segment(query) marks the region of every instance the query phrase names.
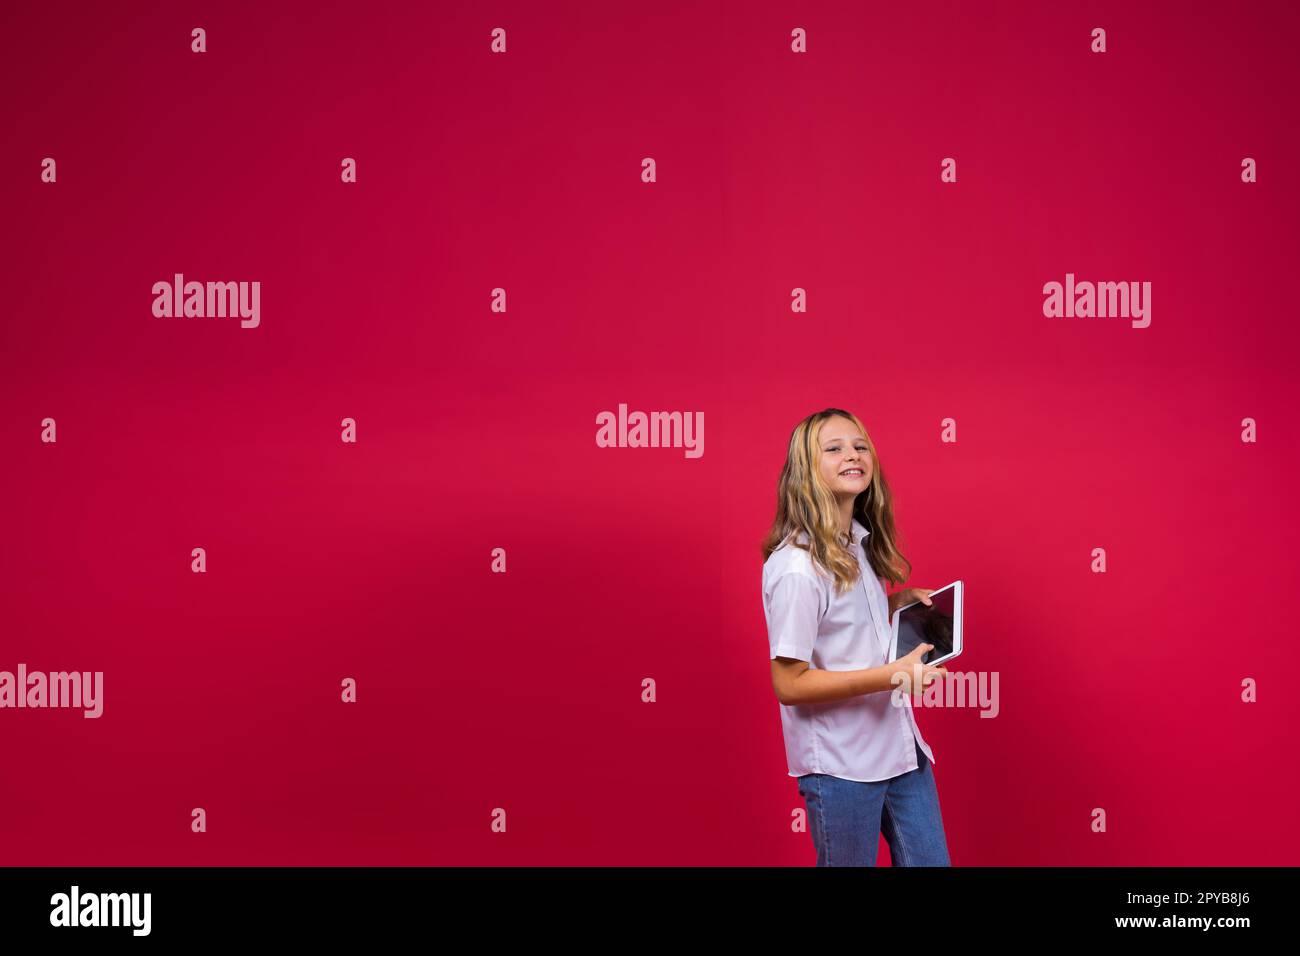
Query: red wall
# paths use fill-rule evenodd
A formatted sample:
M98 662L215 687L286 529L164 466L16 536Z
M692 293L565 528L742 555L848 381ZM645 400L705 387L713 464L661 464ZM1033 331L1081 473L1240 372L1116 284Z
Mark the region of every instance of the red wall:
M923 710L954 864L1296 864L1293 645L1297 201L1294 44L1300 13L1281 2L1229 12L1210 4L766 4L163 4L9 4L0 15L6 147L0 154L7 306L0 359L1 670L102 670L105 714L0 709L0 860L7 864L812 864L812 840L789 825L802 803L787 773L763 627L758 555L791 427L828 404L854 410L878 447L916 587L967 582L968 668L1000 673L1000 715ZM261 323L154 317L150 286L179 272L199 281L261 281ZM594 416L619 406L705 413L705 451L596 447ZM1044 317L1043 284L1077 280L1152 282L1152 321ZM358 182L340 182L341 158L357 158ZM792 28L808 30L808 53L790 52ZM357 419L358 443L339 441L342 418ZM489 52L492 28L507 29L507 53ZM358 680L357 703L339 701L342 678ZM942 158L957 160L958 182L939 182ZM190 52L193 27L207 29L208 52ZM494 287L507 289L508 312L488 310ZM1242 158L1258 161L1258 183L1241 182ZM793 288L807 289L809 312L790 311ZM207 573L190 571L192 548L207 549ZM207 833L190 832L192 808L207 810ZM57 159L58 182L40 182L44 157ZM39 441L43 418L57 420L57 443ZM1258 442L1241 442L1243 417L1258 421ZM942 419L956 419L957 443L939 441ZM1090 53L1090 30L1101 26L1109 50ZM491 573L492 549L506 549L507 573ZM641 182L642 158L657 160L657 182Z

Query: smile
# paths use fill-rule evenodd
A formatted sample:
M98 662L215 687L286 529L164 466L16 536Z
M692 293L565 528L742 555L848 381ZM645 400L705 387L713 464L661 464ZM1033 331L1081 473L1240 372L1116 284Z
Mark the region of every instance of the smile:
M862 476L864 472L860 469L850 469L840 473L843 476Z

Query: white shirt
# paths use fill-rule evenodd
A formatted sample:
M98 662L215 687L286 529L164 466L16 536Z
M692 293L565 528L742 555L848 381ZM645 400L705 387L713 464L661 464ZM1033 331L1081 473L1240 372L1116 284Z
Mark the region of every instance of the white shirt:
M861 568L857 583L843 595L836 594L833 579L814 565L808 552L792 546L790 537L771 553L763 566L762 591L771 658L786 657L810 662L810 669L851 670L882 666L888 662L892 635L887 595L871 567L861 543L870 532L856 519L852 520L851 543ZM934 763L932 752L917 727L909 694L900 694L905 706L892 705L893 689L837 700L801 705L779 705L790 777L818 772L857 781L880 781L917 768L916 745ZM798 541L807 544L807 534L801 531Z

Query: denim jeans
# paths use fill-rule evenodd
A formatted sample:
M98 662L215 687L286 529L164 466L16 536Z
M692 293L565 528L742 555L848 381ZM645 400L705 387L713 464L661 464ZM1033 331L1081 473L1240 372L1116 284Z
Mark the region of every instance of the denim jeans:
M806 804L809 825L817 855L816 866L875 866L881 832L886 838L894 866L951 866L931 764L917 746L918 768L887 780L872 782L853 781L825 774L812 773L797 777L798 789Z

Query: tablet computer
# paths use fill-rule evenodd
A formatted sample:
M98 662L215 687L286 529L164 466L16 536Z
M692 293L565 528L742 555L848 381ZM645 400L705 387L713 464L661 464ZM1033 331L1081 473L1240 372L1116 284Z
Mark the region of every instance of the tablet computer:
M921 657L923 663L934 666L955 658L963 651L963 582L959 580L929 594L932 604L928 606L918 601L899 608L893 615L891 660L896 660L907 655L922 643L932 644L934 648Z

